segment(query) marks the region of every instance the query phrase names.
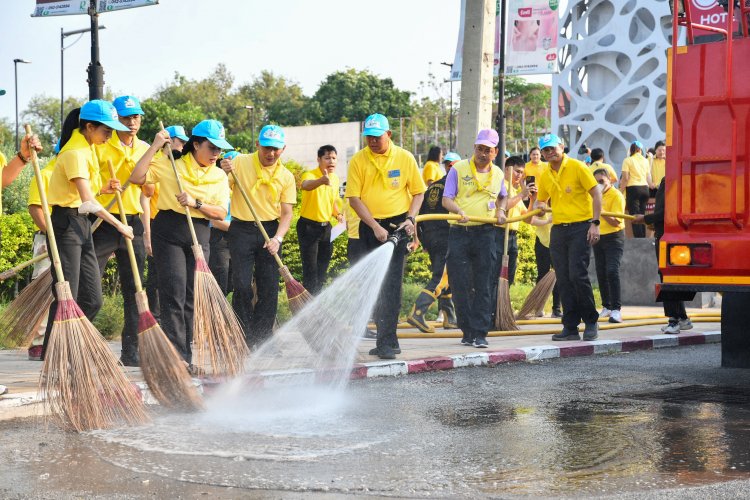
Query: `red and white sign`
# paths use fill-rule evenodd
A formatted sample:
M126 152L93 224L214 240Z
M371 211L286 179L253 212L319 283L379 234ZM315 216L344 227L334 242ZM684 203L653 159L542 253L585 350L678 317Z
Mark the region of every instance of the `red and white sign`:
M728 14L726 10L715 0L691 0L691 19L694 24L698 24L726 30ZM739 30L738 23L738 18L739 8L735 5L735 13L732 28L733 32ZM716 35L716 33L711 31L696 29L693 34L697 36Z

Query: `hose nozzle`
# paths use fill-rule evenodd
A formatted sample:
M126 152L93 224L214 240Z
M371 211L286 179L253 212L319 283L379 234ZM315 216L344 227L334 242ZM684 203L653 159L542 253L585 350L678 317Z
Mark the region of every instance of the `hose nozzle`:
M407 231L403 228L393 231L390 235L387 241L393 243L396 247L403 240L407 240L411 237L405 232Z

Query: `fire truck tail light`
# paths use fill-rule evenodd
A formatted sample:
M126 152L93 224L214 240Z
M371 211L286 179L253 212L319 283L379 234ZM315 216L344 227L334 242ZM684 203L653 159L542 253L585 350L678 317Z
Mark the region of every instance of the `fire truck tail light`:
M692 247L692 259L691 264L697 266L712 266L712 247L708 245L701 245Z
M712 265L712 246L708 244L686 245L669 245L668 250L669 260L668 264L674 266L688 266L707 267Z
M683 266L690 265L690 249L685 245L675 245L670 247L669 252L669 263L672 265L678 265Z

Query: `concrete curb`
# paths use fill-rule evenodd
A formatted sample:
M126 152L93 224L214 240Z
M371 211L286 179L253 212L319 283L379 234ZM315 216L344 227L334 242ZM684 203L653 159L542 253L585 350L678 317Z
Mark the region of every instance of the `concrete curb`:
M462 354L404 361L378 361L354 365L349 373L350 380L384 377L390 377L476 366L492 366L500 364L516 362L535 362L549 359L632 352L634 351L716 343L721 342L721 331L711 331L702 333L685 333L677 335L655 335L629 338L622 340L607 340L562 342L558 345L546 345L508 349L475 351ZM316 373L308 369L277 371L245 375L247 383L259 387L273 387L282 376L286 381L291 377L300 381L329 379L333 372ZM5 413L13 413L13 409L42 402L35 391L26 393L8 394L0 397L0 421ZM145 382L134 382L134 386L139 392L145 405L159 404L151 394ZM205 379L193 379L200 392L210 393L212 389L218 387L222 381Z

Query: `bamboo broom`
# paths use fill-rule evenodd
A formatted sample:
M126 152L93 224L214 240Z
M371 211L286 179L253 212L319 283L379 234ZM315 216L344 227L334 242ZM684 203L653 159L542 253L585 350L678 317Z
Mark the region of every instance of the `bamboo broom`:
M196 363L200 366L210 365L212 373L233 376L240 374L244 369L244 359L249 353L242 328L237 317L211 272L197 238L189 209L186 205L185 212L189 229L193 243L192 248L195 260L194 285L194 339ZM182 182L170 146L167 142L167 155L173 169L179 191L184 192ZM160 121L160 129L164 130L163 123Z
M133 276L136 302L139 314L138 327L138 347L141 369L151 392L161 405L168 408L188 410L203 409L203 402L185 367L185 363L155 319L149 309L147 296L143 288L132 242L126 238L126 244ZM121 221L127 224L124 206L121 194L117 191L115 194ZM116 178L116 174L112 161L108 159L108 164L111 178Z
M504 240L501 272L498 279L497 298L495 313L495 328L504 331L513 331L519 329L515 322L514 314L510 298L508 275L508 269L509 261L508 250L509 228L510 224L506 222L504 231L505 233Z
M86 317L72 296L69 284L64 277L36 152L32 150L31 156L48 231L47 236L57 281L55 285L57 300L57 310L50 336L47 352L40 375L39 388L46 413L57 419L63 426L78 431L107 428L121 421L131 424L145 423L148 418L139 394L121 370L118 361L101 335ZM31 133L30 126L26 125L27 134Z

